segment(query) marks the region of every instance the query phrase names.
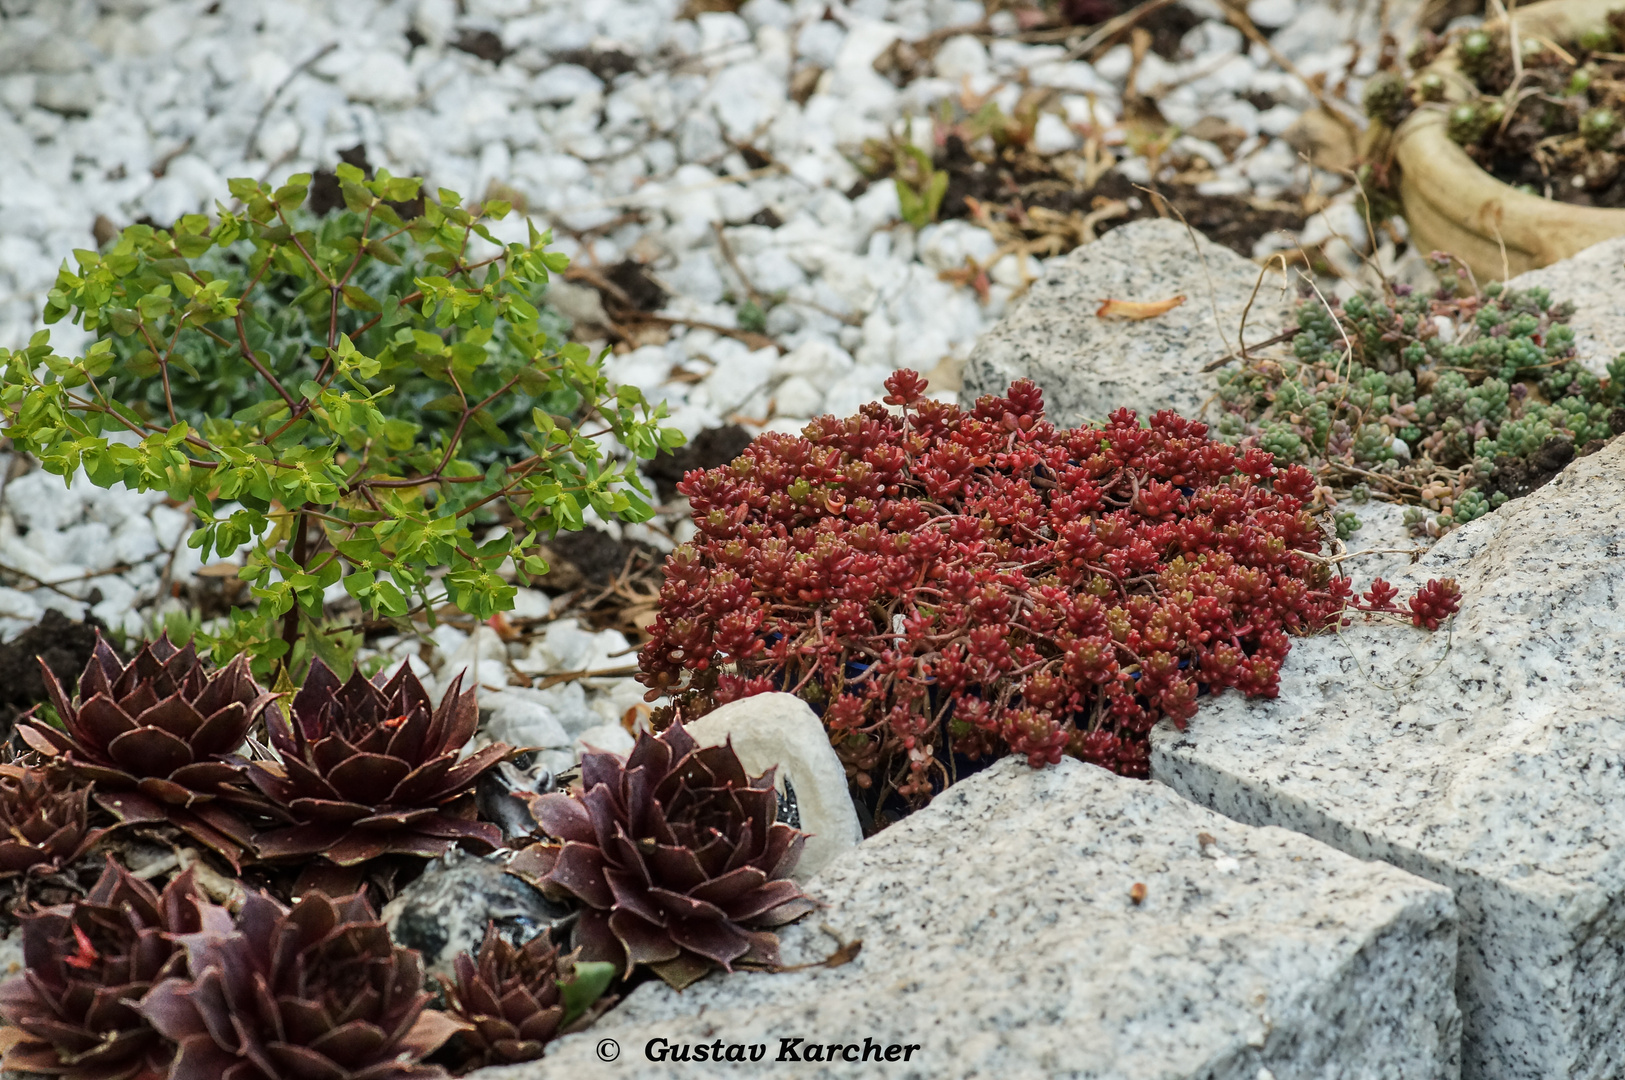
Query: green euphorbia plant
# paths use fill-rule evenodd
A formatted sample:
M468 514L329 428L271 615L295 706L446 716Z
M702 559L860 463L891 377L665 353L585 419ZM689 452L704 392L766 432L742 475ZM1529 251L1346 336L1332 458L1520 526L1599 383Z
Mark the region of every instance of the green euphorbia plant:
M107 252L75 251L77 269L63 268L47 302L47 323L69 316L98 339L78 358L56 355L44 330L24 350L0 350L0 430L54 473L68 478L81 466L96 485L160 490L195 507L201 523L188 542L206 559L251 545L243 574L256 601L210 639L215 663L247 651L262 676L281 663L300 668L325 649L319 629L325 589L340 581L372 617L403 617L446 600L479 619L511 607L515 589L498 571L510 559L520 582L547 571L537 546L561 530L582 528L587 510L634 523L652 515L634 460L616 460L597 440L610 434L640 459L684 441L635 387L613 387L586 348L550 337L532 299L567 262L531 224L527 243L499 243L486 224L511 210L498 200L464 208L454 191L423 198L420 181L338 167L347 213L319 222L299 213L310 177L297 175L277 189L248 179L230 181L237 207L182 218L169 230L132 225ZM508 524L507 534L480 544L473 529ZM205 402L230 399L234 412L211 409Z

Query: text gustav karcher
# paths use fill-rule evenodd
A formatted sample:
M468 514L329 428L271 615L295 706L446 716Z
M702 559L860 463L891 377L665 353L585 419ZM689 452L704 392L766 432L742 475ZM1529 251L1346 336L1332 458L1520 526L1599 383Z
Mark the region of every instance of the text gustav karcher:
M861 1062L865 1061L906 1062L921 1048L920 1044L878 1043L866 1036L862 1044L808 1042L804 1038L780 1037L776 1062ZM725 1043L721 1038L709 1043L673 1042L656 1036L645 1045L645 1057L651 1061L706 1062L757 1062L763 1059L769 1049L766 1043Z

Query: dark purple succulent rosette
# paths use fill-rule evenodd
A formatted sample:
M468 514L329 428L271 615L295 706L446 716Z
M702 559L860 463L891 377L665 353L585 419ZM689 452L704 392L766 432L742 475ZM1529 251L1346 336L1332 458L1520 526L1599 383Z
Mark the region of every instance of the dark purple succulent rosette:
M656 737L643 732L627 759L601 752L583 755L580 792L543 795L533 801L533 812L547 834L559 842L526 849L515 869L554 898L572 897L583 904L571 936L583 960L612 962L628 975L641 964L677 988L688 985L716 966L731 971L734 964L778 964L778 939L770 930L813 910L814 902L789 878L807 835L778 821L773 772L749 778L730 745L700 748L679 723Z
M108 831L91 827L89 806L91 787L87 784L76 784L59 773L14 762L0 763L0 876L27 874L33 876L52 873L86 854Z
M263 830L253 839L262 859L273 861L322 857L339 866L354 866L390 853L434 858L458 844L477 852L493 851L503 840L497 825L473 820L472 790L480 777L510 755L513 749L499 742L458 761L478 723L474 690L462 691L458 675L436 708L422 684L406 665L379 686L357 671L344 683L318 659L286 718L274 713L268 719L269 738L282 761L255 761L248 766L251 780L292 823Z
M167 1075L172 1050L138 1011L138 1004L155 984L184 970L185 955L177 941L185 936L222 932L230 927L229 914L197 896L190 870L178 875L160 894L109 859L101 877L84 900L22 916L25 972L0 985L0 1016L24 1036L5 1052L5 1069L66 1076L73 1080L159 1080Z
M520 945L508 942L491 923L475 955L463 952L454 959L454 979L439 978L449 1011L470 1025L461 1033L460 1046L466 1058L465 1067L519 1063L542 1058L546 1045L560 1035L586 1027L616 999L599 997L587 1000L593 989L577 995L573 1003L568 1000L567 986L579 990L574 954L565 955L545 931ZM601 982L592 988L602 990Z
M432 996L424 990L419 954L394 945L361 893L336 900L316 891L303 896L290 911L263 892L249 895L233 929L185 938L190 975L161 981L139 1007L145 1019L179 1047L167 1080L439 1080L447 1075L442 1068L421 1063L464 1025L446 1014L427 1008Z
M94 782L97 802L125 823L171 823L238 866L250 845L252 830L242 815L263 812L265 801L244 784L244 762L236 756L253 725L271 712L275 696L254 682L245 654L213 672L198 657L192 643L178 649L164 637L145 646L127 666L101 638L71 700L48 667L42 672L50 698L64 725L61 730L36 719L18 729L28 745L78 778Z

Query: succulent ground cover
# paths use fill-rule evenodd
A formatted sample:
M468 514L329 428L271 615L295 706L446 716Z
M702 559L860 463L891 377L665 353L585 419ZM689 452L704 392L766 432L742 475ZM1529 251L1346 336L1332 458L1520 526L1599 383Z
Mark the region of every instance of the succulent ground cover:
M968 410L925 399L923 379L905 370L890 377L886 405L866 405L856 417L815 420L800 437L766 434L728 467L691 473L682 484L701 534L669 556L660 614L640 655L640 681L674 703L656 712L656 725L698 716L727 701L770 690L794 691L819 709L860 799L884 809L891 795L917 806L954 779L962 761L1020 752L1036 767L1068 753L1130 775L1147 773L1147 732L1164 716L1182 725L1197 709L1199 695L1234 688L1249 696L1273 696L1291 633L1312 633L1340 622L1350 607L1396 611L1384 582L1361 600L1322 554L1328 531L1314 516L1317 479L1300 463L1278 468L1272 453L1211 440L1204 425L1162 411L1145 426L1123 409L1099 426L1062 430L1044 420L1041 391L1024 381ZM1432 625L1454 608L1454 582L1443 582L1411 602L1413 622Z
M1407 519L1416 531L1438 535L1538 486L1578 454L1588 453L1625 429L1625 354L1614 361L1601 379L1573 359L1573 333L1565 322L1573 309L1541 288L1514 290L1493 282L1478 292L1465 283L1429 294L1398 286L1337 301L1312 294L1299 304L1291 358L1251 357L1219 374L1221 414L1214 436L1243 448L1256 446L1270 453L1278 466L1303 464L1327 487L1359 501L1371 494L1412 506ZM1340 537L1358 528L1357 511L1343 507L1337 519ZM1438 266L1446 281L1456 277L1447 261Z
M1407 85L1396 72L1372 80L1364 92L1367 112L1381 120L1394 123L1414 107L1448 109L1448 134L1481 166L1498 179L1536 195L1576 205L1625 206L1625 62L1620 53L1625 36L1625 12L1610 12L1605 23L1571 41L1553 42L1527 35L1515 38L1504 28L1464 28L1444 37L1425 33L1408 58L1417 72ZM1422 69L1450 44L1471 91L1465 100L1446 102L1446 75Z

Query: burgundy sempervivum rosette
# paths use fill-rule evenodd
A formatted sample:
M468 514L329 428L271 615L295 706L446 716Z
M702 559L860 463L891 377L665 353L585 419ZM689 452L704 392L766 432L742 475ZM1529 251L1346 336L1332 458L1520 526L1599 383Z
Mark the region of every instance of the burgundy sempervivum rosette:
M97 801L124 822L171 823L237 865L253 834L241 812L257 810L264 801L243 783L243 762L236 757L253 725L269 710L275 696L255 683L243 654L219 671L209 671L190 644L178 649L164 637L143 647L128 665L100 638L79 682L77 695L70 699L48 667L42 672L52 703L65 725L60 730L36 719L19 727L28 745L78 778L95 782Z
M223 932L231 927L229 914L198 896L190 870L179 875L160 893L109 859L105 871L85 899L22 916L25 973L0 985L0 1016L24 1036L5 1052L4 1068L86 1080L158 1080L166 1075L172 1051L136 1009L153 985L184 970L185 956L176 940L183 935Z
M460 676L448 689L437 708L408 666L378 686L357 672L345 683L317 659L286 720L274 713L268 723L270 740L282 761L255 761L249 767L251 781L294 822L270 828L254 837L261 857L270 860L322 857L341 866L354 866L388 853L436 857L457 843L480 853L495 849L503 840L497 825L473 820L473 788L479 777L513 752L506 744L493 744L458 762L459 753L473 734L479 718L473 690L462 692Z
M583 904L571 939L585 961L612 961L628 974L640 964L680 989L717 966L730 970L737 963L778 964L778 939L769 929L799 918L815 905L790 879L806 835L778 821L773 772L749 778L730 744L701 748L679 723L656 737L643 732L627 759L603 752L585 754L581 765L582 791L542 795L532 802L536 819L557 844L536 845L521 854L513 868L554 897L572 896Z
M90 785L77 784L60 774L15 762L0 763L0 876L23 875L35 876L52 873L83 856L108 830L90 827Z
M140 1012L179 1047L167 1080L428 1080L447 1076L441 1068L421 1063L464 1024L444 1013L430 1009L418 953L392 945L387 931L360 894L335 900L317 891L303 896L290 911L262 892L248 897L233 929L187 939L190 976L164 980L143 1001Z
M491 924L476 954L460 953L454 960L455 979L439 978L448 1009L470 1026L460 1034L462 1046L471 1066L521 1063L542 1057L546 1045L561 1034L585 1027L614 1000L600 998L602 983L583 983L573 955L563 955L546 931L520 945L506 941ZM576 990L575 1015L571 1015L570 989Z

